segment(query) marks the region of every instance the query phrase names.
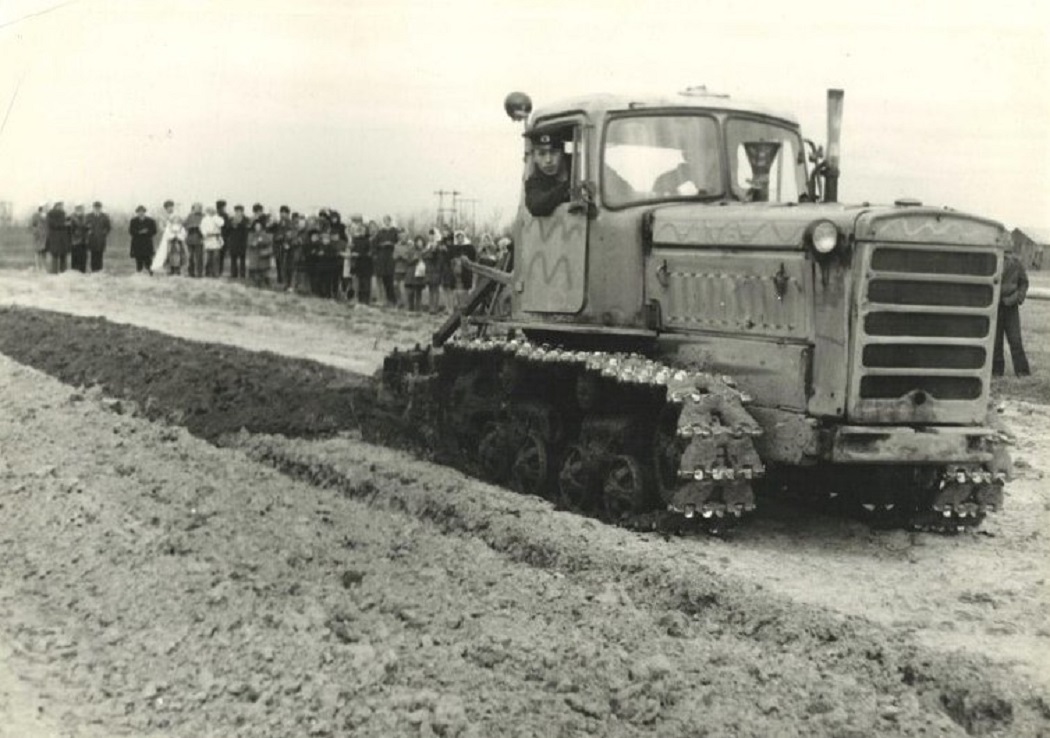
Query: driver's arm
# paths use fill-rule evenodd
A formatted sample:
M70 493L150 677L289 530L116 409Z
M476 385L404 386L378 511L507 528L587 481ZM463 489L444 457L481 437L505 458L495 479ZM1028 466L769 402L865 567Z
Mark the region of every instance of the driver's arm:
M570 200L570 184L568 180L556 182L554 186L538 178L530 177L525 184L525 205L529 212L534 216L540 217L552 214L559 204Z

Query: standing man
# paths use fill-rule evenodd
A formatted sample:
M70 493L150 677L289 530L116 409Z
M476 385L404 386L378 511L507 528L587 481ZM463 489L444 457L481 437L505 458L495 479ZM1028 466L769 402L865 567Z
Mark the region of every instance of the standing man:
M351 247L351 271L356 280L356 287L355 291L359 304L371 304L371 285L373 274L372 246L371 239L374 234L370 233L363 220L363 215L353 213L348 230Z
M204 216L203 206L200 202L192 204L190 213L186 218L183 224L186 231L186 246L188 253L188 273L190 277L204 277L204 240L201 227Z
M248 219L245 215L243 206L236 204L232 218L226 221L224 232L224 243L230 256L231 264L231 277L235 279L242 279L246 277L246 258L248 237L251 225Z
M231 233L230 216L227 210L227 200L221 199L216 201L216 214L222 219L223 223L221 230L220 237L221 244L219 248L217 259L217 270L213 276L217 277L221 277L223 273L226 259L229 249L229 237Z
M261 203L255 203L252 207L252 212L251 221L249 226L250 230L256 221L262 220L265 227L267 219L265 209Z
M35 266L37 271L44 272L47 270L47 215L48 207L46 203L38 207L37 211L33 215L30 224L30 228L34 242Z
M203 239L205 262L205 276L212 277L219 277L219 256L223 247L222 232L224 221L217 213L216 207L207 207L205 215L201 222L200 228Z
M1030 376L1030 369L1022 341L1019 307L1023 303L1027 293L1029 283L1025 267L1014 249L1005 253L993 357L993 376L1002 376L1005 368L1004 343L1004 336L1009 344L1014 371L1017 377Z
M273 225L274 251L274 257L278 285L283 288L290 285L290 279L288 275L288 264L292 241L295 234L295 225L292 220L290 208L286 205L281 205L279 209L279 220Z
M103 267L103 256L106 246L107 237L111 229L111 222L108 214L104 213L101 202L95 201L93 205L93 211L87 216L88 246L90 257L90 271L93 273L101 271Z
M46 249L50 260L49 271L54 274L65 272L68 267L68 260L71 247L71 242L68 219L62 201L57 201L47 215L46 223L47 229Z
M70 219L71 241L71 253L70 258L71 268L86 273L87 269L87 253L88 227L83 205L77 204Z
M135 259L137 273L145 270L152 276L151 264L154 254L153 238L157 232L157 225L154 219L146 215L146 208L142 205L138 205L135 211L135 215L131 220L129 226L129 232L131 236L130 249L130 256Z

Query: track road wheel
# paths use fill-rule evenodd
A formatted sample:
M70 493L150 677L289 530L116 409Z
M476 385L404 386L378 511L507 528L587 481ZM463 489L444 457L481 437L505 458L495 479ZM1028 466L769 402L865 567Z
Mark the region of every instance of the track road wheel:
M644 475L642 465L631 455L618 455L613 457L609 463L603 487L603 503L606 514L610 520L617 521L626 516L640 513L650 507L648 497L646 493Z
M493 422L488 424L483 431L478 450L478 463L485 480L498 484L507 480L511 470L511 450L509 446L509 434L507 428L502 424Z
M594 508L598 495L597 481L594 466L589 456L581 445L573 445L567 450L559 472L558 484L561 501L567 508L583 511L588 511Z
M520 493L546 497L550 469L549 462L549 455L547 445L540 435L530 431L523 436L519 444L511 470L511 475L515 489Z

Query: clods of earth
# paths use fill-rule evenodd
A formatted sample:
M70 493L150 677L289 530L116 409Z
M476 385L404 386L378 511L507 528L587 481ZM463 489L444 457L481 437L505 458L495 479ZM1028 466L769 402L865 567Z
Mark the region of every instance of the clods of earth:
M1048 511L1042 477L1050 456L1050 408L1009 402L1001 410L1019 437L1006 511L989 519L978 533L950 537L870 529L857 521L788 508L768 510L725 539L667 538L621 530L491 486L383 444L385 428L370 403L370 375L387 349L424 339L434 325L429 319L257 291L224 282L3 273L0 284L0 455L0 736L680 735L1050 735L1050 625L1047 621Z

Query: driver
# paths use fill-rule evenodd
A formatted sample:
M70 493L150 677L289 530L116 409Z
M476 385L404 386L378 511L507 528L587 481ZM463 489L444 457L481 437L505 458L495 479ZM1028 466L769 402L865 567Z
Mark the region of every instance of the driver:
M709 161L714 161L713 157L706 156L690 147L685 147L682 151L682 161L674 168L660 175L653 184L653 191L656 195L664 197L687 196L703 196L711 194L707 188L707 182L697 181L702 177L710 178L709 167L704 164Z
M569 158L564 152L564 142L554 134L544 133L535 138L532 151L533 171L525 183L525 206L533 216L548 216L561 204L570 200L570 173Z

